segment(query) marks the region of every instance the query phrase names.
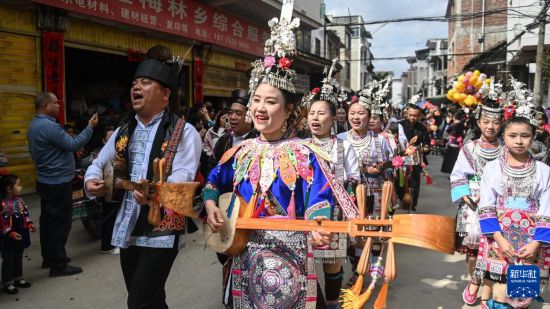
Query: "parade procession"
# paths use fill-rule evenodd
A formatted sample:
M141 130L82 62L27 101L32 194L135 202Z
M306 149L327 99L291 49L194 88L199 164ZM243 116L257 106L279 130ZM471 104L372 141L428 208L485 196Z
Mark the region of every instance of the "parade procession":
M550 45L545 45L550 0L449 0L385 1L363 0L0 0L0 233L1 271L0 308L244 308L352 309L369 308L550 308L550 103Z

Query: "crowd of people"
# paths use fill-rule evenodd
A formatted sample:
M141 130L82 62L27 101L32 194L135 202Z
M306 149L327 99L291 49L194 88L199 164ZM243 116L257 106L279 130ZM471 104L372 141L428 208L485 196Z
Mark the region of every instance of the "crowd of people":
M388 215L400 210L414 214L418 208L423 175L427 184L433 182L426 168L429 153L441 153L444 157L441 172L450 174L452 201L458 203L456 251L466 254L467 272L471 280L462 295L466 304L473 305L482 286L482 306L528 305L528 301L505 297L506 267L518 263L539 264L543 279L547 279L550 259L542 244L549 242L550 203L549 126L544 114L534 107L525 87L513 79L507 93L489 85L479 94L480 104L477 108L452 105L443 109L414 96L404 110L393 109L390 98L391 80L373 80L354 96L344 95L334 77L341 67L335 59L319 84L299 98L294 84L296 75L291 63L296 55L293 36L299 21L283 16L273 24L270 39L266 42L265 57L253 63L248 91L239 88L232 92L229 105L216 107L209 103L197 104L182 117L168 110L170 99L177 89L179 62L174 60L168 47L153 46L136 70L130 94L133 112L122 124L104 130L102 143L95 149L83 180L87 197L105 200L102 251L119 250L122 275L128 293L127 308L167 308L164 286L176 257L186 244L186 234L198 230L193 220L162 205L146 188L148 182L180 184L196 181L202 184L199 216L213 233L220 232L231 216L288 220L342 221L363 218L386 219ZM391 280L380 263L391 247L384 239L368 240L320 230L310 232L269 230L267 225L250 231L245 248L233 255L218 253L224 284L220 303L237 308L338 308L345 285L359 295L363 289L366 262L371 293L377 279ZM41 206L39 229L43 268L48 268L52 277L79 274L83 268L70 265L65 246L71 227L72 183L75 172L75 154L89 142L99 117L92 116L86 128L77 134L55 122L60 106L54 93L39 93L35 103L37 113L28 130L29 150L38 170L36 187ZM31 284L23 278L23 250L30 245L29 232L37 231L22 197L20 179L9 173L1 178L2 285L7 293L14 294ZM112 167L130 181L120 200L107 203L109 191L106 168ZM344 285L343 261L351 260L352 278ZM322 264L325 284L320 285L314 263ZM381 290L375 302L385 309L386 293ZM236 198L241 201L237 215L232 213ZM224 193L232 195L228 205L222 205ZM359 308L368 296L353 304Z

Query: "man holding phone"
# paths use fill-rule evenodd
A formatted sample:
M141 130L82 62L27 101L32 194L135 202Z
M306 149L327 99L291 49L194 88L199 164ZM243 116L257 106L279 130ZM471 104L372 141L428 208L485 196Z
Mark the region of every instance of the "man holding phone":
M55 94L47 92L41 92L36 98L35 102L36 114L29 127L27 134L30 154L36 166L37 174L36 190L41 199L40 232L41 251L43 259L42 268L50 268L50 277L75 275L82 272L81 268L68 265L69 259L65 250L65 246L72 224L72 180L75 174L75 162L73 153L87 144L93 134L93 129L98 123L98 117L95 113L89 121L87 126L79 135L71 137L60 124L55 121L60 109L60 104Z

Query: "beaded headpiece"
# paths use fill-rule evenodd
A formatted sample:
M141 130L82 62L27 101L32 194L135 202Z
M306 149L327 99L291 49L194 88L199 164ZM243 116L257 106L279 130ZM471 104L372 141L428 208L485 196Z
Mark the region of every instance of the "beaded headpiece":
M298 28L301 21L297 18L292 19L293 5L294 0L283 0L280 19L276 18L271 19L268 23L271 30L271 36L265 41L264 54L265 56L263 60L259 59L252 63L253 67L249 84L249 92L252 96L260 82L268 84L272 86L292 93L296 93L295 86L296 72L292 68L292 60L296 54L296 40L294 30Z
M338 58L334 58L330 67L331 68L325 67L323 73L324 77L322 81L322 85L321 88L314 88L308 93L303 96L301 104L304 108L308 109L315 101L325 101L331 103L335 108L338 106L339 98L340 94L338 93L340 88L337 81L334 79L334 75L338 73L341 67L339 63Z
M506 120L512 117L520 117L528 119L530 123L536 127L540 126L540 122L536 117L538 112L536 111L535 106L533 102L533 95L532 91L526 88L525 84L515 79L510 75L509 85L512 89L508 93L508 94L504 109L504 116Z
M503 109L501 105L502 99L501 97L503 93L502 84L494 82L494 78L489 78L488 82L484 82L478 91L479 95L482 99L482 100L477 113L476 114L476 119L480 119L482 115L491 119L501 119L502 117Z
M389 98L390 92L391 78L386 78L388 79L377 81L378 80L373 80L367 84L365 88L359 92L358 103L367 109L370 110L371 114L386 115L387 111L391 104L391 100Z

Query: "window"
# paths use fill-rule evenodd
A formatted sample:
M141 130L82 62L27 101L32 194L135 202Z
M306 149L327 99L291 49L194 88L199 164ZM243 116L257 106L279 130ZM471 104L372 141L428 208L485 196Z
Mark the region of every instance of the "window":
M351 37L349 33L347 32L346 31L345 38L345 48L351 48Z
M351 69L349 61L348 63L347 61L345 65L346 71L346 79L350 79L351 77Z
M315 47L314 45L315 49L315 55L320 56L321 50L321 42L319 38L315 38Z
M352 38L358 38L360 34L360 28L358 27L352 27L351 30L352 34Z

